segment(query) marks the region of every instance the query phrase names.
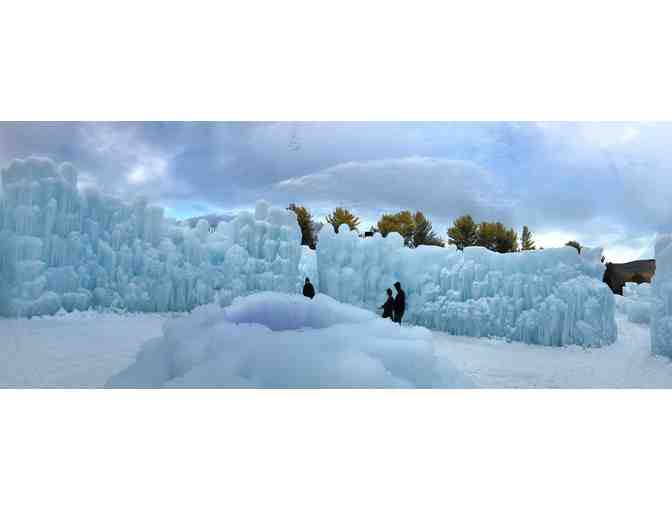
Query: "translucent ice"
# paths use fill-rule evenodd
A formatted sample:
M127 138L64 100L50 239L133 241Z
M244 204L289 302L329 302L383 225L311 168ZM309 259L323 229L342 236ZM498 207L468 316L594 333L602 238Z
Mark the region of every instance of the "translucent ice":
M76 170L69 164L57 165L45 157L14 161L2 173L3 194L0 200L0 315L31 316L91 308L154 312L188 310L213 301L227 307L235 298L261 291L298 292L307 276L319 291L340 301L373 310L383 303L386 289L399 280L407 291L406 322L464 335L504 337L515 340L548 345L576 344L597 346L612 342L616 336L613 295L601 281L604 266L600 262L601 250L564 248L502 255L480 248L467 248L463 253L454 249L422 246L413 250L405 248L399 234L362 239L342 225L340 235L324 228L316 253L300 246L300 233L294 213L260 201L253 212L243 212L212 230L204 219L191 228L164 217L163 210L140 199L127 203L92 190L78 191Z
M77 189L77 171L69 164L57 165L48 158L15 159L2 173L3 194L0 198L0 315L31 316L56 313L61 307L67 311L86 309L90 307L135 311L184 311L214 300L227 303L237 296L261 290L294 291L298 277L298 262L300 258L300 234L294 213L259 202L255 214L243 213L229 223L219 225L215 232L210 232L207 221L201 221L192 229L165 218L162 208L150 205L142 198L128 204L93 190L81 192Z
M630 321L638 323L649 323L651 319L653 296L651 284L645 283L639 284L627 282L623 289L623 296L620 300L619 307L623 313L625 313Z
M404 248L401 236L393 233L384 238L378 235L363 239L343 226L339 235L329 230L323 233L317 248L317 263L319 275L319 291L342 301L373 310L382 304L386 290L399 280L407 293L405 321L461 335L506 337L513 340L550 345L576 344L594 346L612 343L616 337L613 294L602 281L601 249L586 249L580 255L571 247L505 254L500 254L478 247L469 247L462 252L450 247L446 248L423 246L413 250Z
M666 234L657 236L655 247L656 271L652 281L652 291L653 295L651 315L651 353L672 357L672 234Z
M298 270L299 274L299 280L297 284L297 291L302 291L303 286L306 278L309 278L316 289L319 288L319 276L317 266L317 258L315 250L310 249L308 246L302 246L302 254L299 262L299 266Z

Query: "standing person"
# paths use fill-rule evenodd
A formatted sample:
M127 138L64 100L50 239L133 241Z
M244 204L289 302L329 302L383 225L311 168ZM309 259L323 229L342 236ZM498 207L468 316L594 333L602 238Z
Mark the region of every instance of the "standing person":
M305 283L303 289L303 295L308 298L313 299L315 295L315 291L313 286L309 279L310 278L305 278Z
M399 323L400 325L405 311L405 292L402 290L400 282L395 282L394 286L397 292L397 293L394 299L394 316L393 321Z
M387 300L382 306L378 307L383 309L382 318L388 318L393 320L394 304L394 300L392 295L392 291L389 287L386 292L387 292Z

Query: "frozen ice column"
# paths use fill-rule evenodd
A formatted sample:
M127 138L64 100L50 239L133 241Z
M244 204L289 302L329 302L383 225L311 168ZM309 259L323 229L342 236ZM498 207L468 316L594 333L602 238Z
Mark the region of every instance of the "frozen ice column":
M77 187L77 171L68 163L57 165L48 158L31 158L15 160L1 172L3 193L0 197L0 315L25 316L52 314L62 308L67 311L91 308L149 312L186 311L219 298L224 305L236 297L263 290L294 291L298 277L298 266L301 255L300 233L294 213L260 201L254 213L242 212L229 223L220 223L215 232L211 232L208 222L202 219L193 229L164 217L164 210L140 198L129 203L93 190L80 191Z
M662 355L672 358L672 234L664 234L657 237L655 247L656 271L652 281L652 289L653 297L651 315L651 350L653 354Z

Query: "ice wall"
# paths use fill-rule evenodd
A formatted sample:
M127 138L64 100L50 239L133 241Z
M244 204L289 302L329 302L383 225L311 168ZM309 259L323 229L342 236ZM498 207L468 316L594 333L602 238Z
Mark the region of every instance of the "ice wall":
M655 247L656 271L652 281L652 289L653 297L651 315L651 349L653 354L663 355L672 358L672 234L666 234L657 236Z
M362 239L342 225L340 234L336 234L330 229L322 233L317 249L317 261L319 276L319 290L341 301L374 310L383 303L386 289L399 280L407 295L407 308L404 321L461 335L505 337L512 340L549 345L574 344L596 346L612 343L616 338L613 294L601 280L605 267L600 263L601 249L585 249L580 256L572 247L506 254L495 253L479 247L467 248L462 252L450 247L446 248L423 246L413 250L404 247L402 238L397 234Z
M319 276L317 266L317 259L315 250L310 249L308 246L302 246L302 254L299 263L299 269L298 267L299 277L297 287L297 291L302 292L303 286L305 282L305 277L309 278L315 289L319 289Z
M298 277L298 263L301 255L300 234L294 213L259 202L254 213L244 212L228 223L220 223L216 231L211 233L207 221L201 221L193 229L164 218L163 208L151 206L143 198L129 204L91 190L80 192L77 187L77 172L71 164L57 165L49 159L32 157L25 160L15 160L2 173L3 194L0 198L0 316L27 316L52 314L63 308L67 311L95 308L111 308L130 311L184 311L217 299L227 305L234 297L262 290L293 291Z
M623 296L614 296L617 301L617 307L622 313L626 314L629 321L637 323L649 323L651 318L653 298L652 286L648 283L637 284L630 282L626 282L623 288Z

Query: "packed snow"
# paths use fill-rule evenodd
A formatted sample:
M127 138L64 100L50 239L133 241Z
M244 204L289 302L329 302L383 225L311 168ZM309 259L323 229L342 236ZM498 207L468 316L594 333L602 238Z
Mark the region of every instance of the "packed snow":
M618 338L614 343L599 349L588 349L577 346L559 348L500 341L491 339L454 336L441 332L434 332L435 349L439 358L447 358L479 388L570 388L585 389L616 388L672 388L672 362L667 358L651 355L649 325L630 322L625 315L617 313Z
M93 388L103 386L107 379L133 362L140 347L146 340L161 335L161 324L168 318L161 314L127 314L101 313L93 311L76 312L29 319L25 318L12 319L0 318L0 388Z
M672 362L664 357L651 355L648 325L629 322L624 314L617 315L618 338L614 344L598 349L586 349L576 346L557 348L482 338L456 336L441 332L432 332L431 337L438 366L445 362L464 375L465 379L480 388L672 388ZM119 315L94 312L76 312L68 314L29 319L0 319L0 387L7 388L53 387L70 388L103 386L107 380L133 363L144 342L162 336L162 324L177 322L165 315L140 313ZM329 330L325 328L305 331L287 330L266 331L267 334L309 335ZM244 327L251 317L242 306L236 316ZM351 334L361 335L357 325L340 323L341 332L349 328ZM276 373L283 366L287 367L286 358L281 356L273 369ZM396 331L409 329L409 326L396 327Z
M457 335L499 337L530 343L555 346L574 344L595 347L610 344L616 340L615 303L611 290L601 281L604 270L601 260L601 249L583 249L581 255L572 247L515 253L499 254L480 247L470 247L461 252L452 247L421 246L412 250L404 247L402 237L395 233L363 239L342 224L339 234L328 230L321 235L317 250L317 264L319 276L319 290L341 301L372 310L381 304L387 288L399 280L406 292L406 321Z
M81 191L77 189L77 172L71 164L56 165L51 159L33 157L23 160L14 160L2 173L3 194L0 198L0 315L15 317L54 314L62 308L68 312L92 308L150 312L183 311L217 300L227 305L234 297L262 290L294 291L298 277L298 263L301 256L300 233L294 213L259 202L254 213L243 212L230 222L223 222L211 233L207 220L200 220L193 229L166 218L162 208L149 205L143 198L128 204L119 199L103 195L92 189Z
M652 289L654 300L651 315L651 347L652 353L672 357L672 234L666 234L657 236L655 247L656 271L652 281Z
M232 305L223 309L214 305L198 307L189 316L165 323L162 337L146 343L138 355L135 363L109 380L107 387L244 387L267 388L351 388L470 387L470 383L446 360L439 360L434 353L431 331L421 327L402 327L363 309L340 303L325 295L318 295L313 301L301 296L268 292L235 299Z

